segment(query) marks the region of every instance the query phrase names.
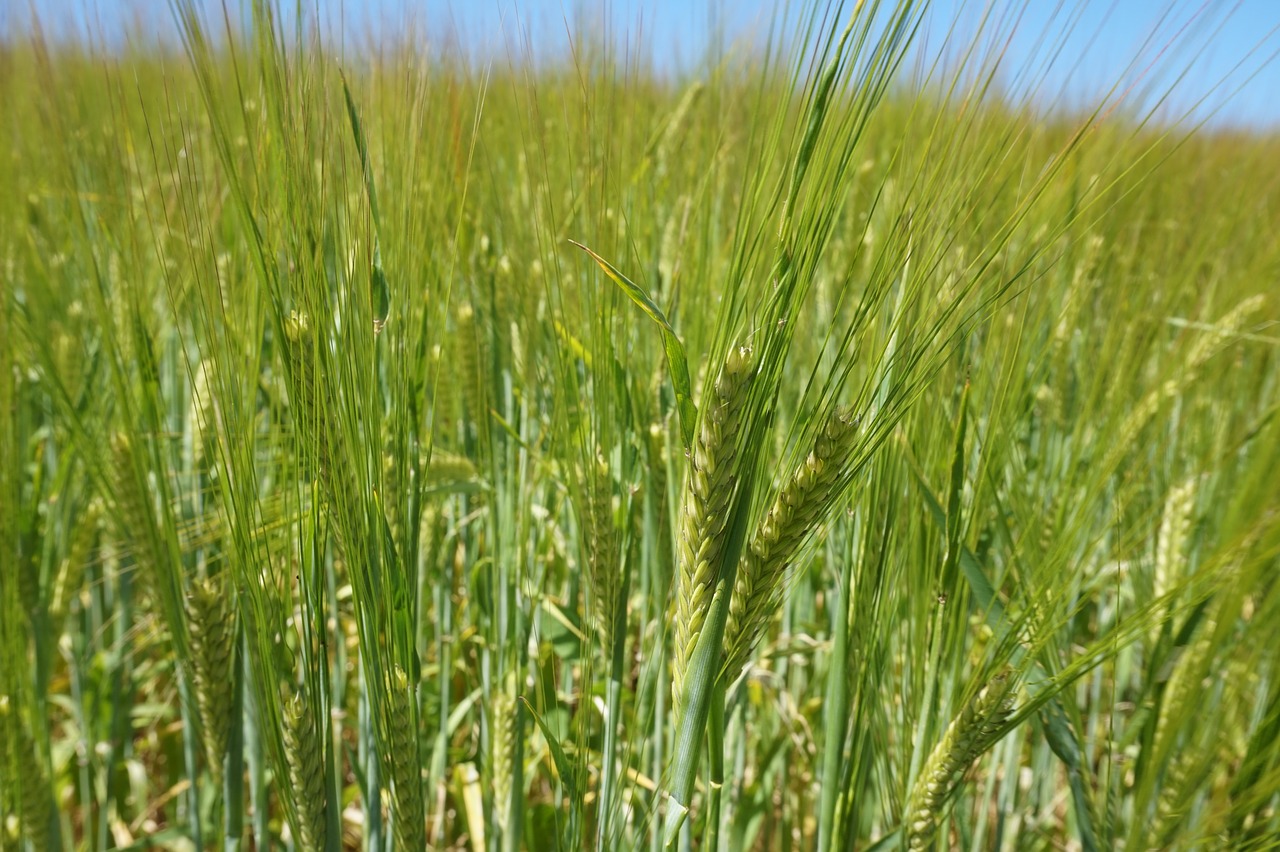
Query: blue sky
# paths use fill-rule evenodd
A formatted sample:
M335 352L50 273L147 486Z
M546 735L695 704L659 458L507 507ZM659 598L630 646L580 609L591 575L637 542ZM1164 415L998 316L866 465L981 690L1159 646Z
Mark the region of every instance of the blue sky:
M991 4L1006 16L1010 7L1020 11L1016 24L1008 17L996 29L1012 35L1002 45L1005 88L1018 100L1030 98L1046 106L1091 104L1114 87L1136 111L1152 106L1162 93L1173 91L1162 107L1162 116L1204 118L1217 125L1280 130L1280 0L995 0L933 0L926 49L935 51L950 26L971 33ZM358 49L390 28L400 32L407 18L432 39L451 39L476 60L510 61L524 31L541 56L564 51L570 32L586 28L610 34L614 43L675 74L694 68L714 38L723 45L762 39L781 4L752 0L422 0L304 0L337 31L338 20L350 49ZM51 0L39 5L42 21L50 32L89 31L117 40L127 21L143 20L145 33L164 33L170 17L166 0ZM0 30L11 36L19 29L15 1L0 6ZM233 10L242 0L226 0Z

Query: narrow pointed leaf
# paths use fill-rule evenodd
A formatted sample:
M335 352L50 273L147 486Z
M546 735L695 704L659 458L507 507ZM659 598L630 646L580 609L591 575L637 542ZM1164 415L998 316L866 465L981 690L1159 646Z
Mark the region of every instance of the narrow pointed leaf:
M644 289L628 278L605 259L583 244L570 240L572 244L586 252L641 310L660 326L663 336L664 349L677 401L683 444L687 448L691 446L696 418L696 407L692 399L691 384L685 350L675 331L660 308L653 301Z

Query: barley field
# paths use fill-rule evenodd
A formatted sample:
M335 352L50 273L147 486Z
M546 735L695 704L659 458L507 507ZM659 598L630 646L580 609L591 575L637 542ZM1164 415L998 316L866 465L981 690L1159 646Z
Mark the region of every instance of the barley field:
M1118 84L1086 105L1054 106L1046 63L1016 62L1007 49L1025 3L968 3L953 27L925 28L933 3L883 0L787 6L755 38L724 42L676 74L603 29L574 28L569 51L543 57L517 36L483 62L456 41L406 29L364 42L327 26L307 3L171 1L125 40L68 39L14 13L0 48L0 560L0 850L513 850L1277 849L1280 834L1280 132L1229 127L1212 119L1247 67L1181 114L1150 83ZM1212 26L1164 27L1144 59L1187 69L1213 44ZM1280 48L1275 30L1259 34L1261 63Z

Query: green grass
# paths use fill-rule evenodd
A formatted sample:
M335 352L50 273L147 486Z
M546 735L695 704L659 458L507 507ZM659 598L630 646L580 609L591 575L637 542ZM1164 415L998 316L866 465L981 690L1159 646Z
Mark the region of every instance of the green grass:
M179 45L96 50L22 33L0 47L0 95L9 142L0 181L0 849L516 849L1269 848L1280 831L1280 337L1279 138L1162 121L1124 100L1070 115L1031 106L1044 70L1003 67L999 51L1013 18L992 14L973 40L923 41L924 3L794 10L761 46L735 45L674 80L603 38L536 66L515 56L480 67L444 45L344 51L268 2L250 4L252 27L228 39L221 14L178 0ZM1170 47L1171 62L1190 62L1202 44L1187 30ZM1022 95L996 96L1011 73Z

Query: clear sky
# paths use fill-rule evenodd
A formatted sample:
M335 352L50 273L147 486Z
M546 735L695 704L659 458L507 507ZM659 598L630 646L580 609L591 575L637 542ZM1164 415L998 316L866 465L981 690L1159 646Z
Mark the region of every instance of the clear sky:
M1192 115L1220 125L1280 130L1280 0L994 0L933 0L925 49L934 50L949 27L972 32L990 5L1020 12L1000 31L1013 33L1000 47L1005 56L1003 84L1017 100L1030 97L1042 104L1076 106L1093 103L1117 83L1127 102L1140 110L1174 88L1162 111L1173 117L1202 104ZM349 46L367 45L389 28L400 33L407 18L432 39L449 39L478 60L509 61L523 31L541 57L564 52L570 32L607 32L622 49L638 51L658 68L678 73L693 68L715 38L727 46L742 40L761 40L783 4L753 0L356 0L303 0L331 24L340 20ZM172 19L165 0L46 0L35 5L48 32L90 31L116 40L128 21L143 21L144 32L163 34ZM24 0L0 0L0 31L14 37L27 7ZM239 8L243 0L225 0L231 9Z

